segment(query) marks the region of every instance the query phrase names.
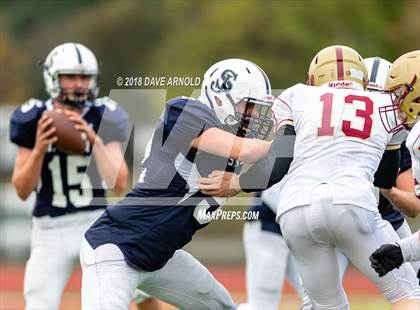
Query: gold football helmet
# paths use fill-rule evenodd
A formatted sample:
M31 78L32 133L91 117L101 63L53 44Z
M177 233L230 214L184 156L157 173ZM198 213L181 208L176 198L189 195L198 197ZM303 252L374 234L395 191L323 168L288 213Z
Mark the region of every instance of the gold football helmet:
M390 92L393 99L393 106L402 125L410 129L416 122L420 114L420 50L416 50L405 54L401 56L394 62L389 70L385 84L385 90Z
M368 72L361 56L353 49L347 46L335 45L323 49L314 57L310 65L308 75L308 84L314 86L327 86L335 88L353 88L366 89L368 81Z

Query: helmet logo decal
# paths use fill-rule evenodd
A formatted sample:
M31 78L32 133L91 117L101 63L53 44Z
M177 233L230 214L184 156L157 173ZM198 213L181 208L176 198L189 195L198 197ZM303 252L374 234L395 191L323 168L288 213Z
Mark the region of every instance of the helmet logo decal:
M221 76L211 83L210 87L214 92L218 93L223 92L227 92L231 90L233 86L231 80L235 81L237 78L238 74L237 74L233 71L229 69L222 72ZM222 80L220 82L219 78L220 79Z

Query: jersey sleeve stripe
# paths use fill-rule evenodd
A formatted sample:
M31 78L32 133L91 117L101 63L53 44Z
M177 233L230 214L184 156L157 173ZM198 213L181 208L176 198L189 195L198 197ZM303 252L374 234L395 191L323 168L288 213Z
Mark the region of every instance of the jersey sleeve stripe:
M291 112L292 110L289 104L283 100L279 97L275 98L280 101L278 102L280 102L287 106L287 107Z
M271 115L273 120L275 124L275 127L276 125L278 122L278 121L275 115L274 111L271 110Z
M292 125L293 127L294 123L292 119L284 119L276 123L275 130L275 132L277 132L279 128L283 125Z

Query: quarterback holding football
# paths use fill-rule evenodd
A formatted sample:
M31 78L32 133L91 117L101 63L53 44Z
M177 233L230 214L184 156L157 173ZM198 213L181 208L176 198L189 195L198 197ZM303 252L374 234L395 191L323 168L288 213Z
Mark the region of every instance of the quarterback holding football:
M117 103L106 97L97 99L99 70L96 57L87 47L77 43L65 43L54 48L46 58L43 67L45 87L50 97L47 101L31 99L16 110L11 117L10 130L10 140L17 145L17 154L12 177L12 182L19 197L24 200L35 190L36 200L32 215L31 254L26 266L24 284L24 295L27 309L58 309L62 293L68 279L78 260L81 237L89 225L102 213L106 203L105 193L107 188L105 184L119 194L123 191L127 183L128 171L120 144L127 139L127 114ZM97 134L101 126L101 135Z

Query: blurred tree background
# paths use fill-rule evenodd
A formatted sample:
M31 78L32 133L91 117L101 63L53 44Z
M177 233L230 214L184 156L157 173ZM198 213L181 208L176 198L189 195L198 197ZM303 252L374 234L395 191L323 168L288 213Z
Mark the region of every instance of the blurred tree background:
M230 57L247 58L259 64L269 75L273 88L285 88L306 79L307 68L314 54L323 47L335 44L349 45L359 51L363 57L380 56L392 61L402 53L420 48L420 0L392 1L355 0L333 1L291 1L287 0L271 1L158 1L100 1L96 0L56 1L22 1L2 0L0 6L0 103L20 103L31 97L45 98L41 69L37 62L44 59L50 50L56 45L71 41L83 43L94 51L101 63L101 94L106 95L115 87L115 78L121 76L201 76L208 66L220 59ZM169 90L169 95L191 94L191 90L179 86Z

